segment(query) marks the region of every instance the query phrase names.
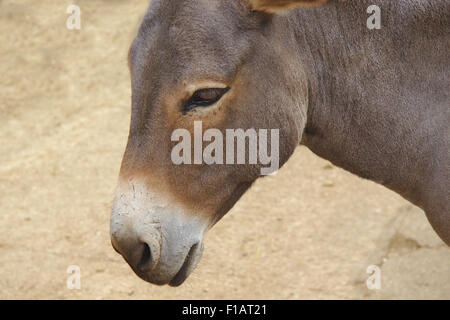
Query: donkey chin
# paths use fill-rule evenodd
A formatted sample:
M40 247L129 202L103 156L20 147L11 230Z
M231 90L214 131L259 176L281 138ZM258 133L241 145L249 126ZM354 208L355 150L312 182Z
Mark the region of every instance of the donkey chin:
M127 183L120 183L117 189L111 216L110 225L111 242L114 248L127 262L138 276L148 282L158 285L164 285L177 286L181 285L195 268L200 260L203 249L203 236L207 227L206 219L190 214L160 193L152 191L143 184L129 182Z

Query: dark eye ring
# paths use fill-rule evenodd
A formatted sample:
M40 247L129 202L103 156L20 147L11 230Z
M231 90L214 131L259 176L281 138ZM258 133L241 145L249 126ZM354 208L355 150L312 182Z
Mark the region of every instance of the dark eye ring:
M192 110L198 107L204 107L212 105L221 99L224 94L228 92L231 88L208 88L206 89L201 89L196 91L189 99L184 105L183 112L187 112Z

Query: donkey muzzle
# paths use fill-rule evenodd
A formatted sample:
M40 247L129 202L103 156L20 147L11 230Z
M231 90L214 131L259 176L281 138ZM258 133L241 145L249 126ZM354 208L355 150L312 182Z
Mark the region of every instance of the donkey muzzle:
M114 248L126 261L137 275L146 281L155 284L177 286L182 284L199 262L203 248L202 240L207 224L199 217L186 212L181 206L154 191L150 191L145 185L133 183L121 183L117 189L111 216L110 227L111 243Z

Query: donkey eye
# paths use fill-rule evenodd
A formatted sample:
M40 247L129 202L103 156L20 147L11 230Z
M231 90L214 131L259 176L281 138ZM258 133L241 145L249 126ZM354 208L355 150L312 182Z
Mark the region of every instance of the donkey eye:
M183 112L187 112L194 109L198 107L204 107L209 106L215 103L220 100L225 93L229 91L230 88L210 88L198 90L192 95L186 103Z

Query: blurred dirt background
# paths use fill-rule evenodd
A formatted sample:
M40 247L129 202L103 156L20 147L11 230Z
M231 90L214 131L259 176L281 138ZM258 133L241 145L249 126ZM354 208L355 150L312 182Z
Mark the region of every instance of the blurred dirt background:
M62 1L0 0L0 298L63 299L192 299L226 299L421 298L450 299L450 250L435 235L422 212L392 192L371 182L362 180L318 158L305 148L301 148L279 174L258 181L236 206L207 236L204 255L200 265L183 286L178 288L157 287L139 280L120 256L113 251L109 238L109 215L121 160L127 138L130 114L130 87L126 59L127 51L148 4L147 0L107 0ZM82 30L66 29L67 8L71 4L80 5L82 12ZM368 265L379 265L382 273L381 290L369 290L365 285ZM68 290L66 285L68 265L78 265L81 269L81 290Z

